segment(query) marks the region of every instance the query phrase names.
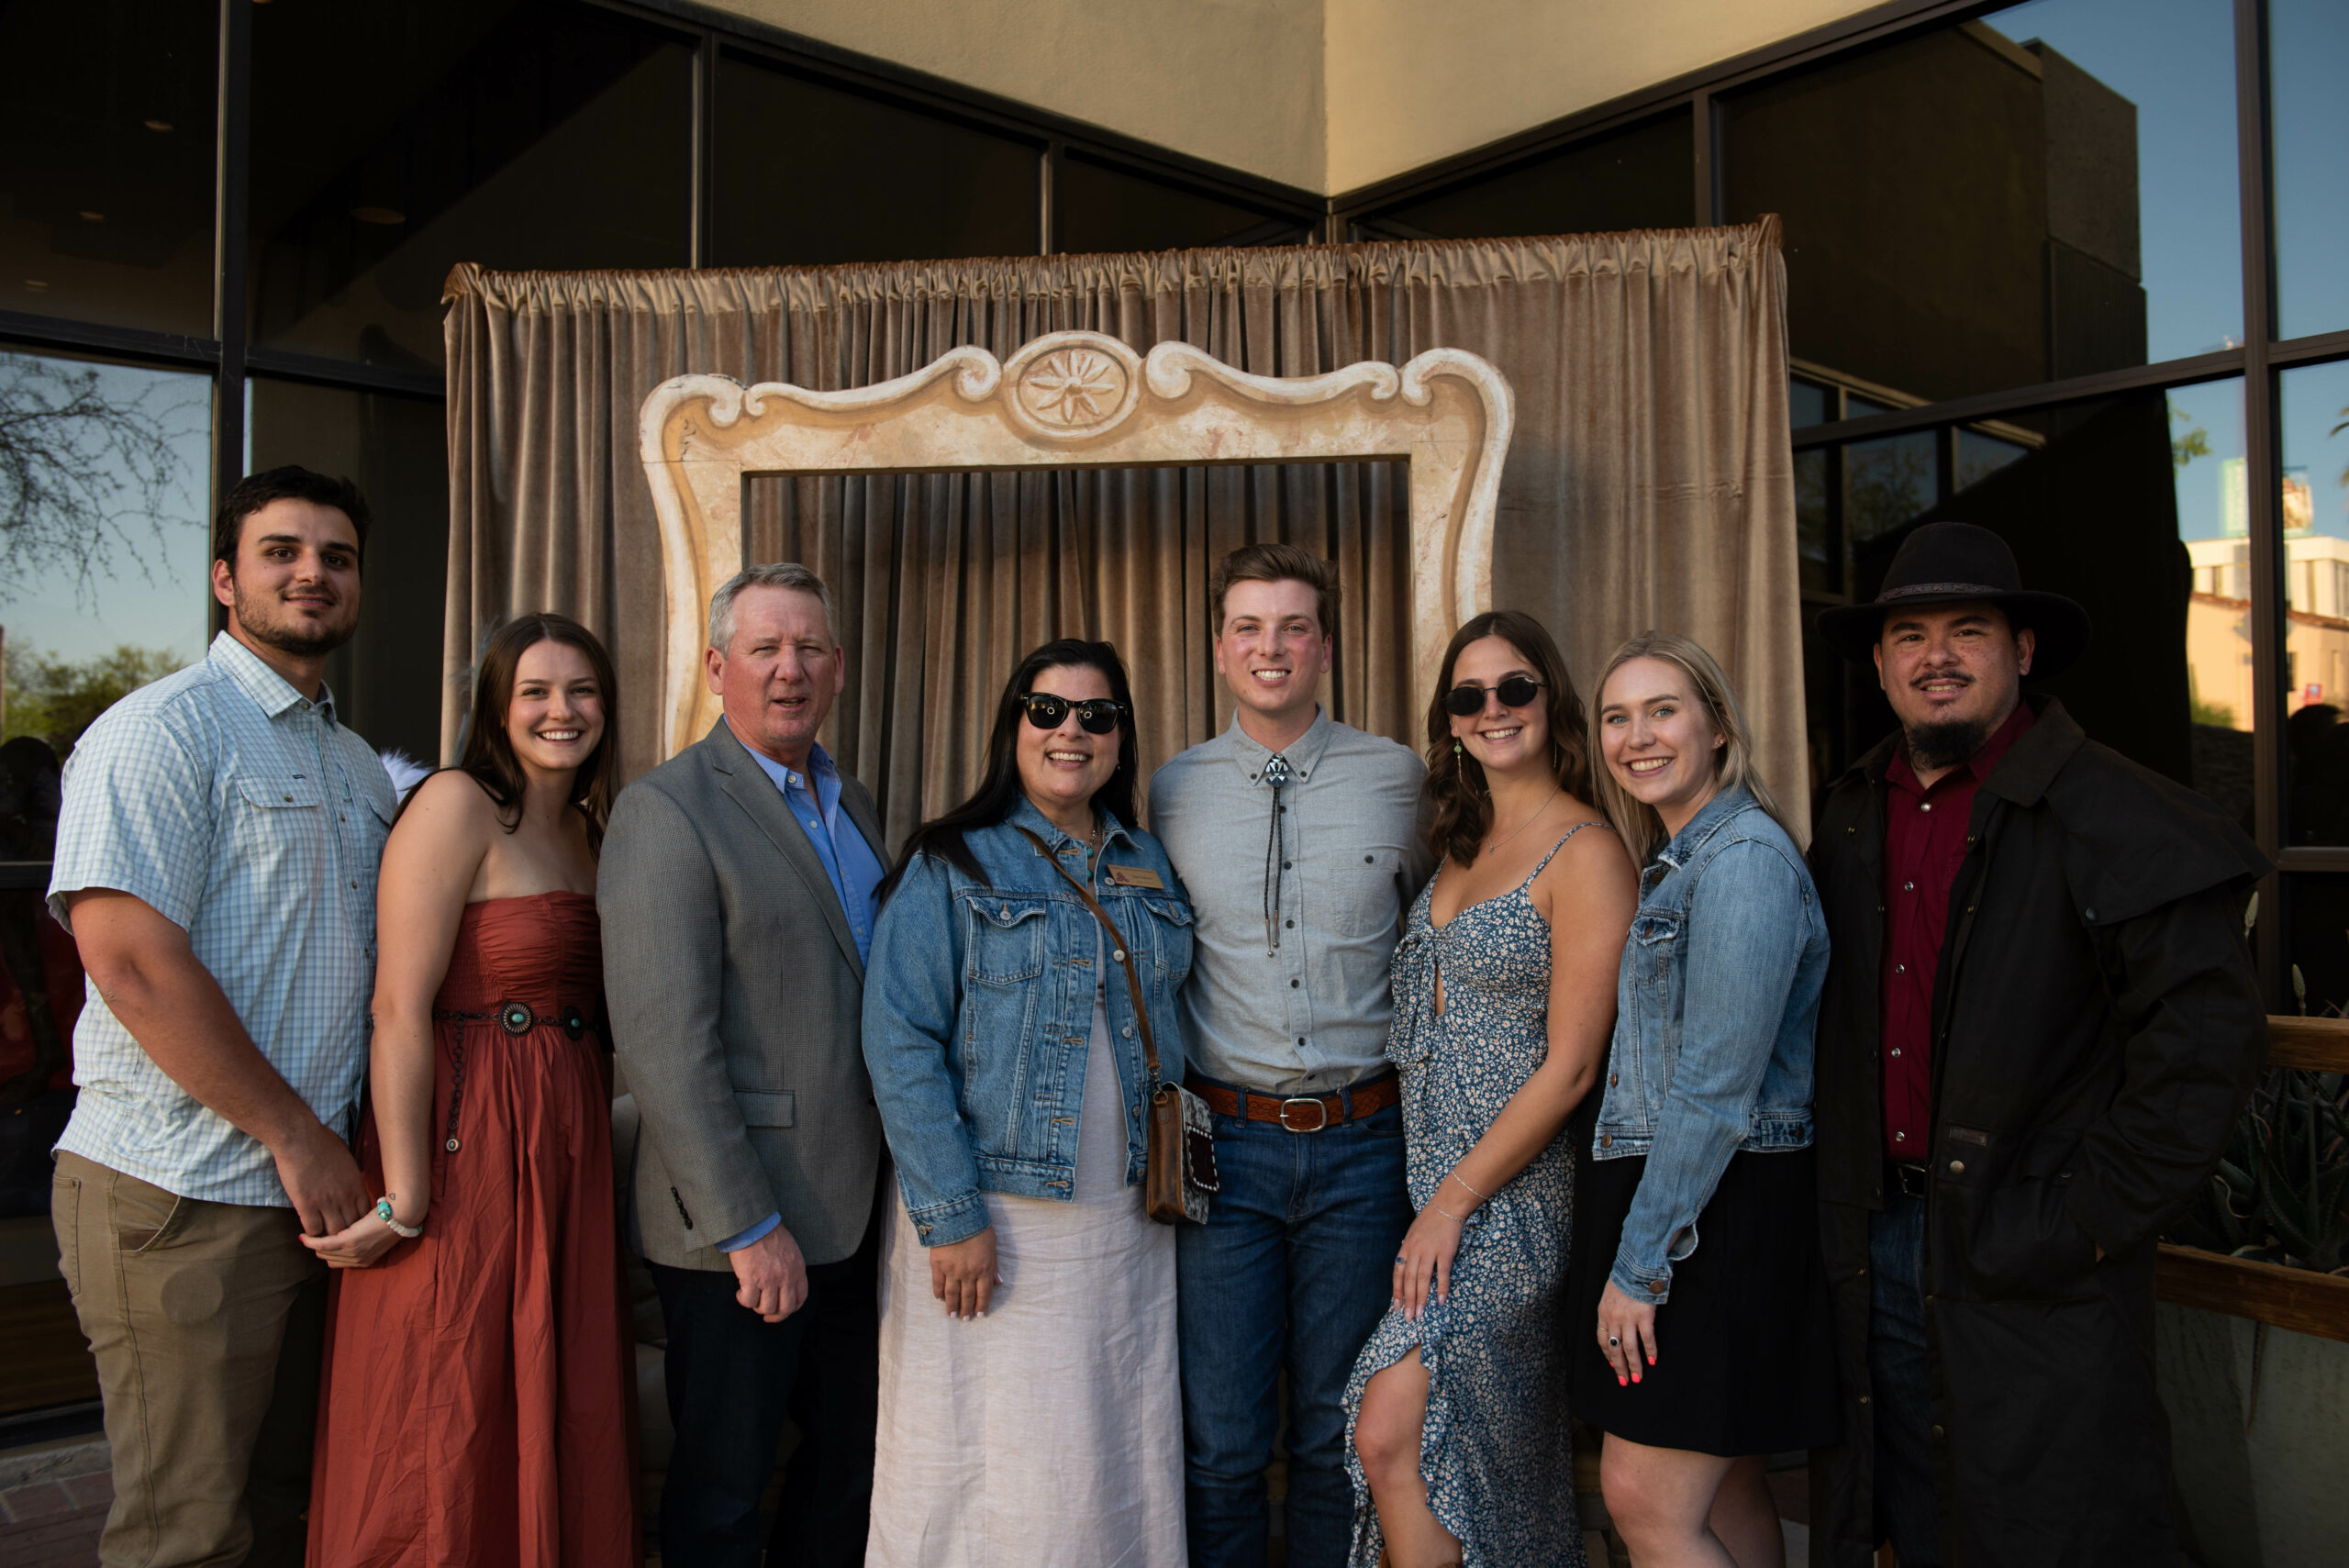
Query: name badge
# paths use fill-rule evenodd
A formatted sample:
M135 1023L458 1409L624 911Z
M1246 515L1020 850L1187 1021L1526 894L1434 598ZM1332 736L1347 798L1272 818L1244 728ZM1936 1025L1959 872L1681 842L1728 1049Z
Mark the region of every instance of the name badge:
M1157 873L1146 867L1112 864L1106 867L1108 878L1114 885L1164 891L1164 884Z

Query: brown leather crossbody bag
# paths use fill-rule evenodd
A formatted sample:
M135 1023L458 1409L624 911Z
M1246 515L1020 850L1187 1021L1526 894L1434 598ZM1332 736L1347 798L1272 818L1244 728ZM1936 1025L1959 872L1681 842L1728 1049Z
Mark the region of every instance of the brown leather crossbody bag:
M1068 872L1040 837L1026 828L1017 828L1076 892L1104 929L1109 950L1123 970L1152 1086L1146 1126L1145 1209L1150 1218L1160 1223L1205 1222L1219 1183L1215 1162L1211 1121L1206 1103L1181 1084L1165 1080L1141 984L1126 939L1089 889Z

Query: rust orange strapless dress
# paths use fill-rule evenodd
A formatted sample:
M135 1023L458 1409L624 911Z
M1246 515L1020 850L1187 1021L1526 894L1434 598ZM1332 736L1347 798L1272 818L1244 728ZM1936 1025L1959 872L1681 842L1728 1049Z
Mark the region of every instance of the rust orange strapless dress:
M557 893L469 904L437 999L432 1196L424 1236L399 1244L371 1268L336 1273L314 1467L308 1561L316 1568L470 1564L482 1568L610 1568L640 1562L631 1341L618 1252L597 913L592 895ZM361 1163L380 1191L380 1151L371 1114L362 1124Z

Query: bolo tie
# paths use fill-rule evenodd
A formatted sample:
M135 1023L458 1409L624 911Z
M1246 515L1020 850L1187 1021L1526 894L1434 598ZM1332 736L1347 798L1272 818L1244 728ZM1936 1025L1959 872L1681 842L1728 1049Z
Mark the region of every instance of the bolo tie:
M1268 957L1279 950L1279 924L1282 893L1280 871L1282 806L1281 789L1291 780L1292 769L1283 754L1274 753L1264 765L1263 777L1271 786L1273 798L1266 849L1264 901Z

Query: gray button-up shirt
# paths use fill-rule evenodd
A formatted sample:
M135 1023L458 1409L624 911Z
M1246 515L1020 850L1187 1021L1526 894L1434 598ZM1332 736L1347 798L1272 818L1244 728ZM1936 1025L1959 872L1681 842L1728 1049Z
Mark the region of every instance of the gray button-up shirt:
M1404 916L1432 867L1418 827L1423 765L1408 749L1334 721L1322 710L1304 736L1282 753L1289 766L1277 845L1273 836L1274 791L1264 777L1271 753L1235 723L1223 734L1181 753L1156 772L1149 789L1151 828L1167 851L1191 898L1195 919L1194 965L1182 998L1189 1060L1208 1077L1267 1094L1324 1093L1381 1072L1391 1009L1388 966Z
M66 768L49 906L70 928L67 894L99 887L134 895L188 932L195 957L214 976L256 1047L324 1124L344 1132L365 1073L374 962L376 872L395 805L389 779L373 750L337 720L330 695L310 702L235 638L219 633L204 661L122 698L80 738ZM269 1150L193 1097L151 1061L92 984L74 1032L76 1104L58 1147L187 1197L246 1206L289 1206Z

